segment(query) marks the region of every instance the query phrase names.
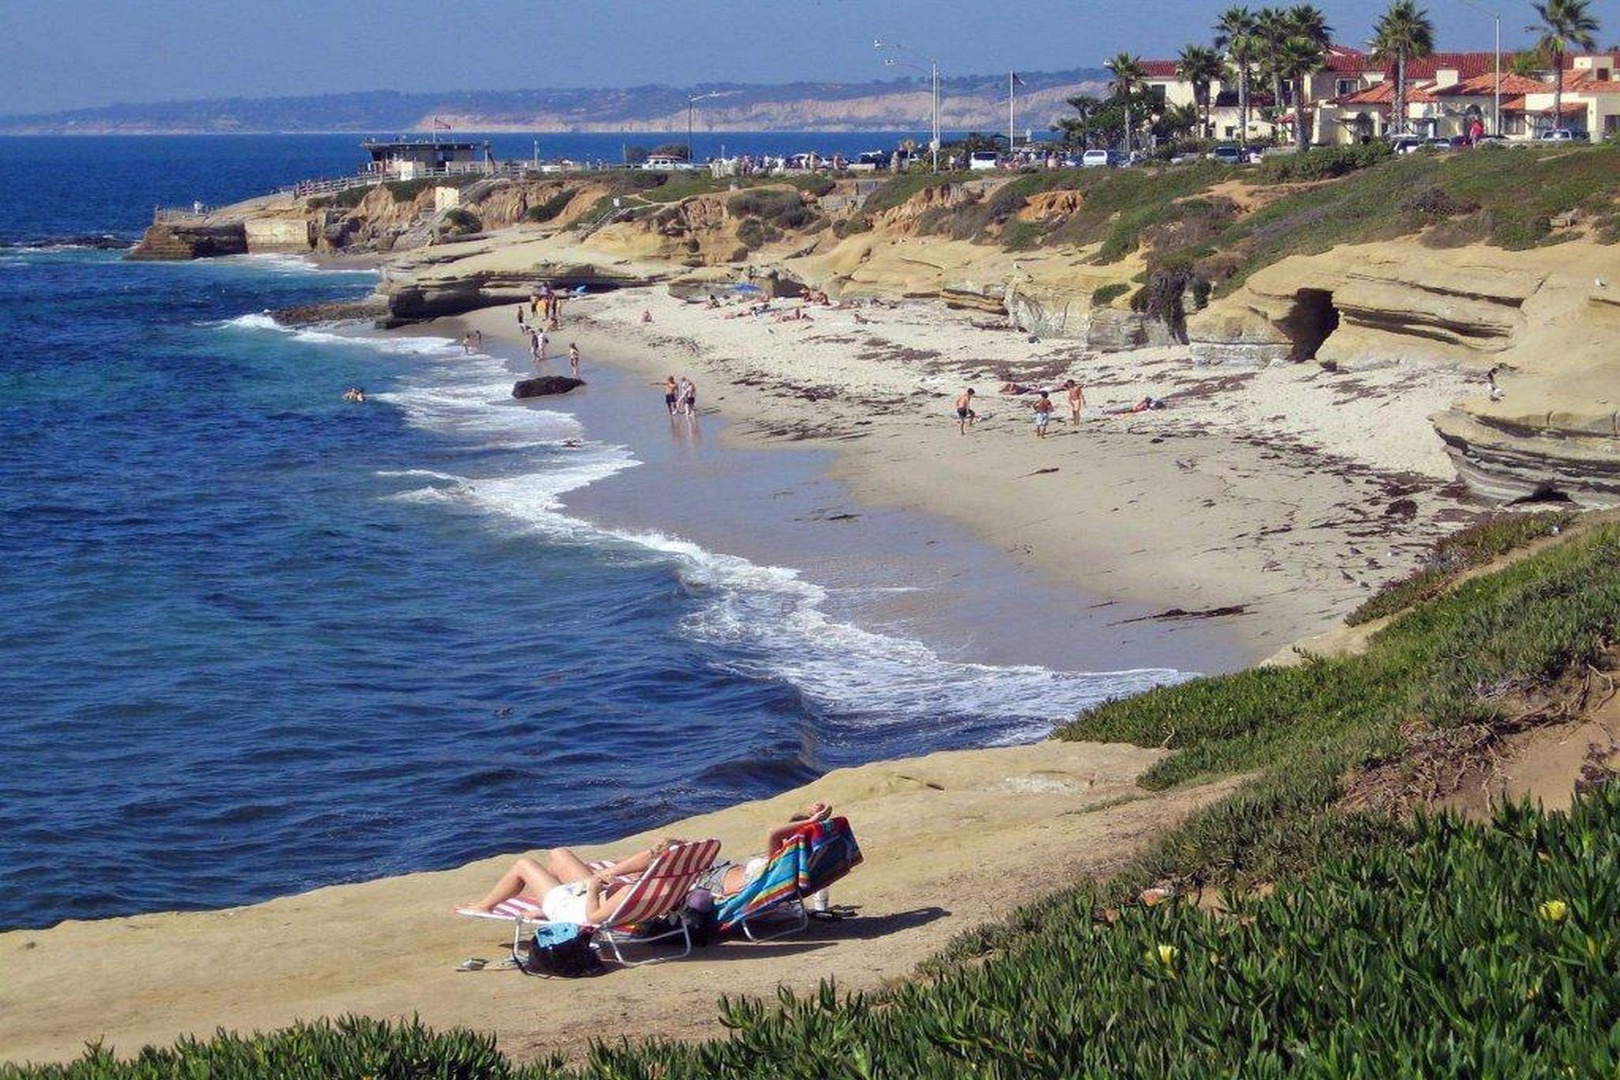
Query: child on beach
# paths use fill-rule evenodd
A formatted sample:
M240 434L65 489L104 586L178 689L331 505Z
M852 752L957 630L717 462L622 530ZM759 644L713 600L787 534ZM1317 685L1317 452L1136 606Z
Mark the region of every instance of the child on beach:
M576 343L570 343L568 354L570 369L572 376L578 379L579 375L580 353Z
M1035 433L1038 438L1046 437L1047 426L1054 408L1047 391L1041 391L1039 399L1032 404L1035 412Z

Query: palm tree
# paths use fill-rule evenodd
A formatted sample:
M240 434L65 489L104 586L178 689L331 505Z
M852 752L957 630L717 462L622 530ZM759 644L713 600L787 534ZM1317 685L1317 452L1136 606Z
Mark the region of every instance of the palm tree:
M1247 7L1234 6L1221 14L1215 26L1215 48L1227 50L1227 57L1237 74L1240 124L1239 129L1239 145L1246 147L1249 112L1249 93L1251 69L1257 48L1255 18Z
M1589 49L1594 47L1598 20L1587 12L1588 0L1548 0L1532 5L1540 21L1526 28L1529 32L1541 34L1536 47L1547 59L1553 70L1554 98L1554 126L1562 126L1562 113L1563 59L1571 46Z
M1282 8L1264 7L1256 12L1256 34L1260 48L1260 64L1266 79L1271 85L1274 105L1281 106L1284 98L1284 80L1277 63L1277 54L1289 35L1286 12Z
M1103 104L1100 99L1087 95L1081 95L1065 99L1066 103L1079 114L1075 117L1062 117L1058 122L1067 139L1078 139L1085 150L1091 148L1091 136L1094 130L1093 121Z
M1406 64L1409 59L1418 59L1432 55L1434 48L1434 28L1425 11L1418 9L1413 0L1394 0L1375 25L1371 46L1373 57L1383 63L1393 60L1395 64L1395 82L1392 117L1395 133L1403 132L1407 123L1407 97Z
M1180 78L1192 84L1195 104L1203 110L1202 125L1205 136L1209 134L1212 83L1224 75L1224 66L1219 55L1212 47L1193 44L1182 48L1178 61L1177 73Z
M1147 76L1139 58L1122 51L1104 64L1105 68L1114 76L1110 87L1123 102L1125 114L1124 150L1128 157L1131 152L1132 129L1131 98L1138 86Z
M1308 3L1291 8L1283 16L1287 33L1273 60L1279 75L1288 81L1292 90L1295 119L1295 140L1298 150L1307 149L1310 140L1305 118L1306 107L1305 78L1320 69L1331 42L1332 30L1321 11Z

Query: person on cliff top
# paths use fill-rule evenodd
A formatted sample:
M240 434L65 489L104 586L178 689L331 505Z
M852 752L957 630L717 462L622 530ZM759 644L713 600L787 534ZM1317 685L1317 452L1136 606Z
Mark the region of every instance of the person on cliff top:
M968 387L956 400L955 405L959 428L959 434L965 434L966 428L974 423L977 417L972 407L976 392L974 388Z
M1032 405L1035 412L1035 433L1038 438L1046 438L1047 428L1054 406L1047 391L1041 391L1038 399Z
M1075 380L1069 378L1064 385L1067 392L1067 399L1071 413L1071 423L1079 424L1082 411L1086 404L1083 389Z

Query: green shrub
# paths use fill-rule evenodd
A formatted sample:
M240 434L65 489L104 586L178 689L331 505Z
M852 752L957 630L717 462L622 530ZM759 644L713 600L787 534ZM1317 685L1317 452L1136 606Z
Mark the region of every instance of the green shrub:
M1096 307L1102 307L1108 305L1114 300L1130 291L1131 287L1129 283L1121 282L1116 282L1100 286L1091 293L1091 306Z
M1407 577L1388 582L1345 618L1346 625L1356 626L1406 609L1421 601L1438 595L1465 571L1484 564L1532 541L1558 532L1567 527L1576 515L1568 511L1501 514L1443 538L1436 543L1424 566Z
M445 212L442 220L452 233L458 235L468 235L482 231L482 223L479 217L466 209L458 207Z
M833 226L834 235L840 238L871 231L873 227L872 220L863 214L836 221Z
M574 190L565 188L539 204L529 206L525 212L524 219L530 222L541 223L555 219L568 205L576 194Z
M1259 180L1270 183L1286 183L1316 181L1344 176L1387 160L1393 156L1393 148L1388 142L1377 140L1365 145L1321 147L1291 154L1271 155L1264 158L1258 171Z
M1042 229L1039 223L1025 220L1017 220L1008 223L1002 235L1002 247L1008 251L1021 251L1034 249L1039 244L1042 234Z
M755 217L780 229L791 230L804 229L821 216L812 208L806 205L798 192L775 189L743 190L727 200L726 208L731 216L740 218Z

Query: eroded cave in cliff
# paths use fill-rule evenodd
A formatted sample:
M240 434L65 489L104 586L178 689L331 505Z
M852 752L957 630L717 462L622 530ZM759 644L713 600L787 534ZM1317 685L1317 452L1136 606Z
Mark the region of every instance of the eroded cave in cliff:
M1285 317L1277 324L1291 343L1289 360L1295 362L1307 361L1315 358L1320 347L1339 326L1340 315L1333 303L1333 293L1328 290L1305 288L1296 292L1293 305Z

